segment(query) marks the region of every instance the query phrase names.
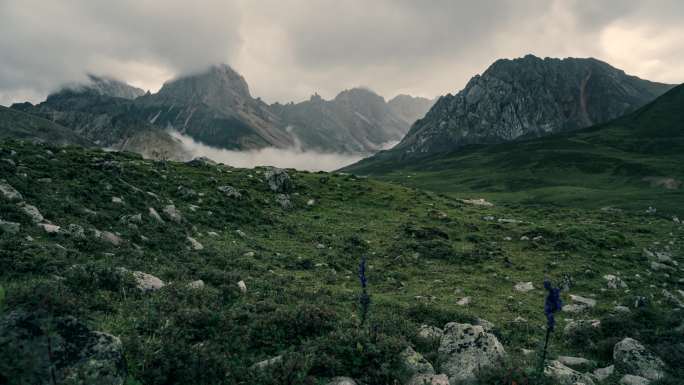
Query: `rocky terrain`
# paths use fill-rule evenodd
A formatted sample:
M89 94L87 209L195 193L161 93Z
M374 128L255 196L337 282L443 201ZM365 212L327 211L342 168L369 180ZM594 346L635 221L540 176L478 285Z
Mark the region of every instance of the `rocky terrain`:
M471 144L491 144L576 130L612 120L644 105L670 89L672 85L651 82L637 78L596 59L566 59L540 58L530 55L511 60L502 59L495 62L481 75L474 76L463 90L453 95L449 94L440 98L425 117L414 124L408 134L394 149L394 155L398 157L422 156L456 149Z
M0 383L77 384L412 384L677 384L684 374L684 243L684 227L679 218L646 208L627 210L512 204L474 194L462 199L340 173L312 173L270 168L238 169L199 158L185 163L147 160L130 153L5 141L0 144L0 266L0 366ZM545 278L560 287L564 306L551 337L546 365L537 370L547 322L543 311Z

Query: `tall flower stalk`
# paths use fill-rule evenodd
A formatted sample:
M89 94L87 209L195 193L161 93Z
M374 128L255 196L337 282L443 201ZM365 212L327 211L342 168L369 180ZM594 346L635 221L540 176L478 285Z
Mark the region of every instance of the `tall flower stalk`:
M548 293L545 300L544 309L547 320L547 324L545 340L540 359L538 370L538 376L541 376L543 371L549 343L551 333L555 330L555 325L556 323L554 313L561 311L563 305L560 296L561 288L554 288L549 280L544 280L544 287Z
M368 291L367 287L368 281L366 275L366 257L362 255L359 265L358 275L361 286L361 293L359 297L359 301L361 312L361 327L366 323L368 316L369 308L371 300Z

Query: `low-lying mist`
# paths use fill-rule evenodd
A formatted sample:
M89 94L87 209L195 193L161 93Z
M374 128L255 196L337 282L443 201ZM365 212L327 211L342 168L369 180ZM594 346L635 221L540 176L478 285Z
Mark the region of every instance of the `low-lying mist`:
M297 148L284 149L272 148L266 148L255 150L237 151L215 148L196 141L192 138L177 132L171 132L172 136L181 142L184 150L194 157L206 157L215 161L235 167L250 168L257 166L273 166L281 168L291 168L310 171L332 171L361 160L365 156L336 153L324 153L313 151L307 151Z

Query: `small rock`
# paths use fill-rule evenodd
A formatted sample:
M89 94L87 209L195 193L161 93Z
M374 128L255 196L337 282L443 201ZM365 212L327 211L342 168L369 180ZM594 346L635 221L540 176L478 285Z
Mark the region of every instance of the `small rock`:
M245 238L247 237L246 233L245 233L241 230L236 230L236 232L240 237Z
M279 355L272 358L258 362L251 366L251 370L258 371L268 371L282 362L283 358L281 355Z
M631 311L628 307L620 305L616 305L614 309L617 313L630 313Z
M650 269L657 272L660 271L669 271L674 270L674 268L665 264L653 261L652 261L650 265Z
M433 367L431 363L425 359L422 355L409 346L400 354L402 364L407 373L411 376L418 374L434 374L435 372Z
M178 186L177 189L176 194L182 198L185 199L190 199L194 198L198 195L196 191L190 188L183 186Z
M134 271L130 273L135 277L137 288L144 292L149 292L158 290L164 287L165 283L160 279L153 275L138 271ZM123 268L120 268L121 271L127 272L127 270Z
M491 332L494 330L495 326L493 323L487 320L478 317L475 321L475 325L477 325L482 326L485 332Z
M558 356L557 360L564 365L576 370L581 371L587 371L592 369L596 367L596 362L580 357L562 356Z
M584 305L590 308L592 308L596 306L596 300L589 298L583 297L576 295L570 295L571 300L576 303Z
M173 205L168 205L164 207L163 211L167 218L172 221L177 223L181 223L183 218L181 214L177 208Z
M625 289L628 287L626 283L621 279L618 277L614 275L608 274L609 275L604 275L603 278L607 281L607 285L609 289Z
M111 199L112 203L119 204L123 204L123 199L120 197L112 197Z
M198 289L196 290L203 289L205 286L205 284L203 280L197 280L189 283L188 286L191 289Z
M449 385L449 378L444 374L417 374L410 378L410 380L405 385Z
M123 240L117 235L111 232L107 231L103 231L102 233L101 231L101 239L115 246L118 246L122 244Z
M520 282L515 285L514 288L516 291L525 293L527 292L535 289L532 282Z
M627 374L620 379L619 384L620 385L648 385L652 382L650 380L643 377Z
M235 188L231 186L227 185L222 186L218 187L218 191L219 191L229 198L233 198L238 199L242 197L241 193Z
M44 217L43 216L38 209L38 208L32 205L26 204L21 204L20 206L22 211L35 223L39 223L44 221Z
M287 194L277 194L275 199L277 203L281 206L281 208L285 210L290 210L288 209L292 208L292 204Z
M204 249L204 246L198 241L194 238L189 236L187 236L187 240L190 242L192 250L198 251Z
M246 283L242 280L238 282L237 285L242 293L244 294L247 293L247 288Z
M607 366L609 367L595 369L592 374L599 382L603 381L612 375L613 375L615 369L614 365Z
M57 234L60 230L60 226L55 225L46 223L39 223L38 225L39 227L43 228L44 231L49 234Z
M23 196L15 189L4 180L0 180L0 193L6 200L11 201L19 201L23 200Z
M334 377L326 384L329 385L357 385L357 384L352 378L348 377Z
M471 297L467 296L468 297L463 297L459 299L456 303L457 305L462 306L466 306L470 304L471 302Z
M306 206L313 206L315 204L315 200L313 199L309 199L306 204L308 205Z
M584 374L574 370L564 365L558 361L551 361L544 369L544 375L554 380L557 385L573 385L580 383L587 385L596 385L589 375Z
M253 257L256 255L255 252L251 251L244 253L243 256L244 257L252 258Z
M159 223L164 223L164 221L157 211L153 208L151 207L147 210L149 211L149 215L156 221Z
M417 333L418 338L425 342L432 342L439 341L443 334L443 330L437 327L433 326L426 325L422 325L419 329Z
M478 206L490 207L494 206L494 204L485 200L484 198L479 198L475 199L465 199L461 200L463 203Z

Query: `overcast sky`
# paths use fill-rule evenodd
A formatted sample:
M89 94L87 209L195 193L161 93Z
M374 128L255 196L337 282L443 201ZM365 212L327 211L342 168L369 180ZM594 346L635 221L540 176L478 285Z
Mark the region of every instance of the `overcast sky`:
M639 77L676 84L684 81L684 0L481 0L475 1L343 0L0 0L0 105L26 100L39 101L62 84L82 79L85 73L113 76L145 89L157 90L165 80L182 73L196 71L215 63L227 62L246 77L253 94L269 102L307 99L315 91L328 99L344 88L368 86L387 98L402 93L432 97L461 89L472 75L483 72L497 57L519 57L528 54L557 57L596 57Z

